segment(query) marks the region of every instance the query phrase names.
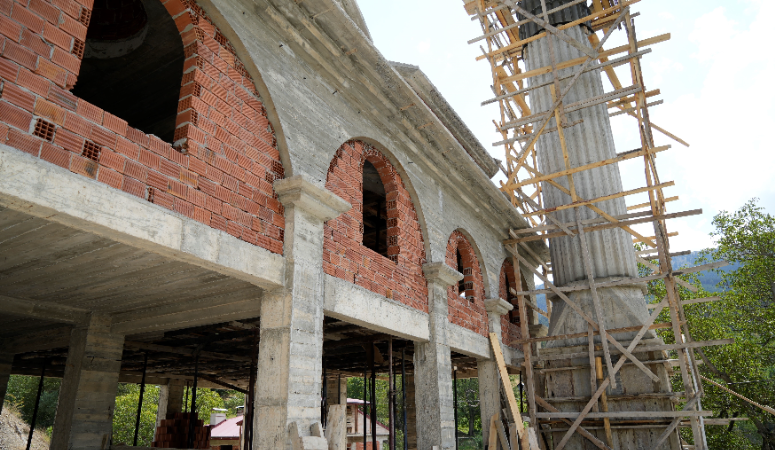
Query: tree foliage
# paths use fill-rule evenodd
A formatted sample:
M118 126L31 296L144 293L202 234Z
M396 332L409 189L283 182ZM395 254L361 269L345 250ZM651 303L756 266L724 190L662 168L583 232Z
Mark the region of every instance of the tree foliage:
M697 359L703 362L699 367L701 374L761 404L775 405L775 385L773 377L775 334L775 309L773 305L773 284L775 280L775 218L764 212L753 199L733 214L722 210L713 220L714 230L711 234L717 247L703 250L697 264L725 260L736 268L714 271L720 280L715 293L711 293L703 289L696 274L680 277L699 289L696 293L679 286L681 300L719 295L720 301L685 306L684 310L694 340L698 341L734 338L734 344L708 347L696 351ZM743 417L751 420L747 422L736 422L730 427L706 426L709 448L721 450L775 449L775 417L709 384L704 382L705 396L702 400L703 409L714 411L717 417ZM665 295L664 281L649 282L649 298L658 303ZM659 332L667 344L674 342L672 332ZM676 390L682 390L679 373L673 381ZM658 321L671 321L666 309ZM641 264L641 275L647 275L648 269Z
M31 421L34 409L40 378L31 376L12 375L9 379L5 401L14 406L20 413L23 420L29 424ZM56 378L45 378L40 400L38 413L36 421L36 428L44 429L53 426L55 417L61 380Z

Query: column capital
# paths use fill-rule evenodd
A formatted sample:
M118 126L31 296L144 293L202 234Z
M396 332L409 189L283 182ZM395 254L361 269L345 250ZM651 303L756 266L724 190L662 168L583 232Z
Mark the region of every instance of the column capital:
M514 306L508 302L500 298L491 298L484 301L486 310L488 314L494 314L500 316L504 315L513 310Z
M451 268L443 262L434 262L432 263L427 263L422 266L424 275L429 283L437 283L446 287L454 284L463 279L464 277L461 273Z
M332 219L349 210L352 206L346 201L328 190L313 183L312 179L307 174L301 174L292 177L275 181L274 188L279 200L286 208L293 207L305 212L325 222Z

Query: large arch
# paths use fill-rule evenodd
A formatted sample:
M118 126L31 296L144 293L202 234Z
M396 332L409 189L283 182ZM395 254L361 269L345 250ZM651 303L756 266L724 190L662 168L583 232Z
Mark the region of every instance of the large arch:
M487 315L484 303L485 297L485 291L483 273L479 258L472 243L466 233L462 229L453 231L448 240L446 251L446 264L462 273L464 277L460 284L453 285L448 288L449 322L461 326L484 336L488 336L489 330Z
M427 285L422 270L426 257L423 237L415 208L401 176L387 157L375 147L361 140L350 140L339 147L330 163L325 187L354 206L351 210L325 223L324 231L324 269L327 274L340 278L424 312L428 312L428 296ZM366 160L375 167L385 191L387 203L387 228L388 248L386 257L363 245L363 168Z
M165 0L162 5L173 19L183 45L184 63L172 144L132 127L124 120L68 92L77 82L92 9L71 2L69 7L49 5L43 14L16 3L14 9L25 8L31 18L24 27L37 27L39 22L49 21L56 30L47 34L31 29L41 39L15 45L13 53L5 52L2 57L2 75L5 90L19 95L0 98L0 120L9 127L1 130L6 144L169 209L276 253L281 253L284 239L284 211L273 190L272 183L285 175L275 131L266 108L258 95L255 81L238 56L233 45L204 11L192 0Z

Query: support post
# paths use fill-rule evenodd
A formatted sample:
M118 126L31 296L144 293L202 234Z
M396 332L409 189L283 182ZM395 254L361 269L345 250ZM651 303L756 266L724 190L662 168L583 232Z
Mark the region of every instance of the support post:
M291 178L275 181L274 188L285 210L285 223L284 250L285 264L284 287L266 293L261 302L261 323L255 416L254 445L260 450L290 449L289 429L295 421L302 435L309 436L312 423L321 421L320 413L322 369L324 281L323 260L323 227L325 222L350 209L351 205L327 190L317 185L305 175L298 175Z
M111 320L108 316L92 313L87 321L72 331L65 370L59 396L58 404L50 450L67 450L73 448L88 450L104 450L109 447L112 430L112 423L123 348L124 336L110 333Z
M14 358L14 354L10 353L0 353L0 412L1 414L5 396L7 391L7 387L11 372Z
M463 275L441 262L424 264L423 269L428 284L429 298L429 315L430 339L428 343L415 342L414 366L415 370L415 385L417 412L417 443L419 449L430 449L436 446L441 450L453 449L455 441L454 434L454 407L453 403L451 354L447 336L448 320L448 311L447 288L462 279Z
M157 410L156 431L161 425L161 421L166 419L168 415L173 415L183 411L183 401L185 386L181 380L170 379L166 385L160 385L158 408Z
M500 415L501 407L500 387L501 385L497 364L493 357L489 359L482 359L477 361L477 368L479 383L479 389L480 409L482 424L483 442L488 442L490 429L487 425L493 415ZM508 314L514 307L508 302L499 298L485 300L485 308L487 312L490 332L496 334L501 342L502 340L501 319L504 314Z

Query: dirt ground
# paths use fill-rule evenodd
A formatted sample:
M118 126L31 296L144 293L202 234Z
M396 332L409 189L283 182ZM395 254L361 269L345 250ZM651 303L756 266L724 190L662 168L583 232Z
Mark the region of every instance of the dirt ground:
M29 431L29 427L21 418L15 410L6 404L3 408L0 418L0 450L25 450ZM33 438L31 449L38 450L47 450L49 447L49 441L44 431L36 429Z

